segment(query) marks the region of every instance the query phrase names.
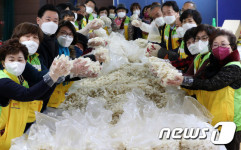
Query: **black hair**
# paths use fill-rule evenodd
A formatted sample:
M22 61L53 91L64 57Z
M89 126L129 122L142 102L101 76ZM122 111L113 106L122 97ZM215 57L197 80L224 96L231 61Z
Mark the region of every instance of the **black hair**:
M60 21L58 28L55 34L56 37L61 28L65 26L69 28L71 30L73 34L73 41L71 45L72 45L76 44L77 39L76 36L76 30L73 24L69 21L61 20L63 21Z
M148 5L144 7L142 11L142 16L144 16L144 13L145 9L151 8L151 5Z
M195 11L196 9L196 4L195 3L191 1L188 1L183 4L185 4L189 3L193 4Z
M56 7L60 12L63 11L64 11L68 6L71 11L75 11L78 9L74 7L72 3L68 2L64 3L61 3L56 6Z
M54 5L50 4L47 4L43 6L38 10L38 17L41 18L42 18L45 12L48 11L53 11L57 13L60 18L60 12L59 11Z
M81 43L83 45L84 49L84 51L88 48L87 44L88 42L88 38L84 35L80 33L76 32L76 35L77 39L76 43Z
M60 17L61 20L65 18L64 17L68 16L72 16L75 17L74 13L72 11L68 10L65 10L61 12Z
M95 5L96 7L96 2L93 0L86 0L85 3L86 4L89 2L93 2Z
M196 36L199 32L205 31L209 37L214 33L216 29L212 26L207 24L201 24L197 26L195 33L195 38Z
M162 9L165 5L166 6L170 7L171 6L175 12L179 12L179 8L176 2L177 1L167 1L162 5Z
M98 15L100 15L100 12L104 10L108 11L107 12L107 17L109 14L109 9L106 7L101 7L98 11Z
M202 19L201 14L196 10L188 9L186 10L182 13L180 17L180 21L183 22L183 20L189 17L192 17L198 26L199 25L200 25L202 21Z
M95 7L95 9L94 9L97 14L98 14L99 9L97 8L99 7Z
M130 7L130 10L133 15L133 10L134 6L137 6L140 10L141 12L141 7L139 3L132 3Z
M184 35L183 39L184 43L184 50L187 55L191 56L192 55L188 49L187 45L187 41L192 38L195 39L195 32L197 27L193 27L193 28L187 30Z
M116 7L112 5L108 7L109 11L111 9L114 9L115 11Z

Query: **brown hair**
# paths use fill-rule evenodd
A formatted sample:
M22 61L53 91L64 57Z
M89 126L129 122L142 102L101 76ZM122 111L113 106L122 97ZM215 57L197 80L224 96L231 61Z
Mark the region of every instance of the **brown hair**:
M25 60L27 60L28 55L29 55L27 47L23 45L20 42L19 44L19 39L17 38L12 38L14 39L9 39L9 40L4 42L2 46L0 48L0 61L4 61L7 55L14 54L19 54L17 53L22 52L24 56Z
M233 50L237 50L236 36L232 33L228 31L221 29L215 29L217 30L213 33L209 39L209 46L212 47L212 45L215 39L219 36L227 36L229 43L230 41L230 45L232 49Z
M134 5L135 6L137 6L140 10L141 12L141 7L139 3L133 3L130 8L131 13L133 14Z
M23 22L25 23L22 23L16 26L13 32L12 37L13 38L19 38L24 35L29 34L31 34L38 35L39 41L40 43L43 39L43 33L41 29L40 29L38 25L28 22Z

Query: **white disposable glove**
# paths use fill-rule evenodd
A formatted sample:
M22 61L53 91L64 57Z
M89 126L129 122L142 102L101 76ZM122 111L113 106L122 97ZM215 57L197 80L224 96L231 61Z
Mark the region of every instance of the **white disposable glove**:
M72 67L71 72L72 76L77 77L77 76L80 77L97 77L99 72L93 70L91 65L92 65L94 64L89 62L92 62L87 58L80 58L73 60L73 69Z
M131 22L133 26L140 28L142 25L142 21L136 20L134 20Z
M49 73L50 76L55 83L58 79L60 77L67 76L65 75L69 74L72 67L71 64L65 61L58 61L58 59L54 59L54 60L50 68Z
M149 43L148 44L145 54L147 57L151 57L152 56L157 57L158 53L158 52L161 48L161 46L157 44Z

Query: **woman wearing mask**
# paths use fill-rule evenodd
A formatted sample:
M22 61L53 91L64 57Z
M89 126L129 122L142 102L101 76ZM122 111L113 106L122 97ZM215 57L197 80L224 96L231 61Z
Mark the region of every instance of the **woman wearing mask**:
M176 31L179 38L182 39L186 31L191 28L196 27L201 24L202 20L201 16L199 12L195 10L187 9L189 10L184 11L180 17L180 20L182 24L182 27L178 27ZM184 41L182 41L180 46L179 49L178 54L179 52L179 59L186 59L184 58L189 57L185 54L184 49Z
M61 20L69 21L73 24L77 32L79 29L78 22L76 25L75 20L75 15L72 11L68 10L64 10L66 11L62 11L60 15L60 20L63 21Z
M196 27L192 27L194 28L188 29L185 33L185 34L183 38L184 46L184 51L187 56L186 59L180 59L179 57L179 59L175 61L171 61L171 64L179 70L181 70L183 74L184 73L188 70L188 69L192 63L195 57L198 53L198 52L195 46L195 34L194 34L196 31Z
M195 44L189 49L193 49L197 55L194 59L193 63L191 65L185 74L193 76L203 69L208 63L208 61L207 61L210 55L208 44L209 44L209 39L213 33L214 33L216 29L212 26L211 25L201 24L196 28L195 37Z
M63 55L67 56L70 56L70 52L69 47L71 45L75 45L76 41L76 32L74 27L71 22L67 21L62 21L59 23L59 27L57 31L56 32L56 36L57 40L56 42L58 45L59 55L65 54ZM65 95L66 93L73 83L73 82L66 81L58 85L51 96L47 106L57 108L65 99Z
M31 23L25 22L26 23L22 23L15 27L15 28L13 32L12 38L18 38L20 43L26 46L28 50L29 55L27 61L30 64L34 67L39 71L44 71L44 70L48 71L48 69L42 64L41 64L38 53L36 53L37 50L39 46L39 44L42 40L43 38L43 34L40 28L36 25ZM35 120L35 111L41 112L39 111L41 110L43 105L43 101L32 101L34 102L30 102L29 110L29 114L28 123L30 124L34 122Z
M69 69L70 66L65 64L63 61L58 64L54 62L50 69L50 73L45 75L41 81L28 89L28 84L21 75L24 70L27 61L28 55L28 49L24 45L19 43L19 39L11 39L6 42L0 48L0 60L4 68L4 69L0 71L0 91L1 89L0 97L1 101L0 102L0 144L1 150L7 150L11 147L11 139L22 136L29 116L30 102L34 100L42 99L48 92L60 76L62 76L71 69Z
M108 17L109 15L108 10L109 9L105 7L101 7L99 10L99 14L98 12L99 17L103 17L101 16Z
M81 29L83 29L89 22L90 21L94 20L93 12L94 12L96 5L95 1L93 0L86 0L85 2L86 12L86 16L84 16L84 17L81 21Z
M132 20L136 20L136 18L141 21L140 17L141 7L139 3L133 3L130 8L131 13L133 17L132 18L131 16L131 20L128 26L128 39L131 40L135 40L139 38L142 38L142 32L140 28L134 26L133 27L131 23L132 19L133 18L135 18Z
M146 6L145 6L142 11L142 17L143 15L142 22L143 22L147 24L151 24L152 20L150 16L149 15L151 7L150 5ZM148 35L148 33L143 31L142 33L142 37L145 39L147 39Z
M241 110L241 98L240 100L241 92L241 69L240 58L239 53L237 49L236 38L233 34L224 30L217 29L215 33L210 39L209 45L212 50L209 59L209 63L202 72L201 72L194 78L186 76L179 76L173 81L169 81L169 85L183 85L183 88L190 89L186 91L191 95L195 95L198 101L208 109L214 117L211 123L213 126L219 122L225 122L230 121L236 123L236 133L233 140L230 144L225 145L228 150L239 150L241 139Z
M108 11L109 15L109 18L113 21L115 19L116 15L115 11L116 9L116 7L114 6L109 6L108 10L109 8L109 13Z
M117 7L116 11L117 15L117 17L114 21L112 25L112 29L114 32L118 32L123 35L125 35L123 36L127 39L125 40L128 40L128 27L130 20L131 19L127 16L126 15L128 12L128 10L124 4L119 4Z

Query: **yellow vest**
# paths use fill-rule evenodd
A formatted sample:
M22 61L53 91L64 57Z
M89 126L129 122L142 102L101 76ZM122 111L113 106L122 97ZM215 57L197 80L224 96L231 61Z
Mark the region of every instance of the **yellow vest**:
M196 90L191 90L183 89L190 95L196 95L197 100L203 105L207 108L214 117L211 123L213 126L219 122L226 121L231 121L235 123L237 127L236 131L241 131L241 87L238 89L233 89L232 87L228 86L218 90L214 91ZM240 62L232 62L228 64L225 66L232 65L238 65L240 68L241 66Z
M5 130L4 134L2 135L0 135L0 149L3 150L9 150L9 149L11 145L11 140L17 137L19 137L23 135L28 118L29 113L30 103L28 102L21 102L13 100L10 100L10 102L8 106L6 107L2 107L2 109L0 119L0 130ZM19 84L21 84L20 83L17 77L9 73L6 70L2 71L1 69L0 74L0 78L9 78L13 80L15 82ZM28 88L28 85L26 81L24 81L23 86L27 88Z
M58 85L56 87L52 95L51 96L49 101L47 105L48 107L52 107L57 108L63 101L64 103L65 98L65 94L67 93L69 89L72 85L75 82L71 81L69 82L65 82ZM67 85L64 84L68 83L67 84Z

